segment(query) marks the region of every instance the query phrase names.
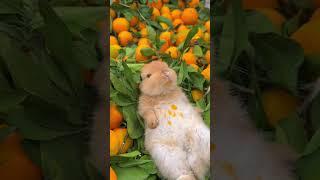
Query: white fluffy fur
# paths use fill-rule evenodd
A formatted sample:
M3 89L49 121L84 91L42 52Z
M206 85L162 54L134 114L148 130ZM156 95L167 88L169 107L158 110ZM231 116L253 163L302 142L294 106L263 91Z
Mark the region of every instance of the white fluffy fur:
M295 154L285 147L278 145L269 143L264 140L250 121L244 109L242 109L239 101L234 97L230 95L228 84L226 82L219 80L215 80L214 83L215 86L214 91L216 99L214 101L216 105L213 111L216 112L216 127L214 131L215 136L214 140L217 148L214 153L214 175L216 180L293 180L292 166L290 166L290 160L292 163L295 159Z
M184 179L195 179L194 176L203 180L210 166L210 130L204 123L200 114L188 101L184 94L182 94L169 101L163 101L153 107L155 113L159 121L159 125L154 129L146 128L145 133L145 144L146 150L150 153L156 164L162 176L169 180ZM176 110L172 109L172 105L177 106Z

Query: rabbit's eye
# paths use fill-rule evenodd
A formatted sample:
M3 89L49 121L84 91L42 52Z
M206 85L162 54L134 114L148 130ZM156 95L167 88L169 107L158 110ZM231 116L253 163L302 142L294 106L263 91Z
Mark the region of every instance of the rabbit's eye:
M150 78L151 76L151 74L147 74L147 76L145 77Z

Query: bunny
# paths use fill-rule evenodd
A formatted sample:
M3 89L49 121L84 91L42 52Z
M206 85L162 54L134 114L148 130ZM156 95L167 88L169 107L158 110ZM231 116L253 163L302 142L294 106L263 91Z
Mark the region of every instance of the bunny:
M227 81L219 79L214 79L214 88L213 88L215 96L214 102L215 106L213 110L216 114L216 122L214 130L214 141L216 145L216 149L213 153L214 171L215 178L219 180L295 180L293 172L293 163L298 156L293 152L287 146L283 145L274 144L270 142L266 142L259 134L243 108L242 108L239 100L230 94L230 86Z
M139 98L138 113L143 117L145 124L145 147L152 157L161 174L165 179L174 180L193 180L198 179L202 180L208 172L210 165L210 130L205 124L197 108L193 107L182 90L177 84L177 76L175 71L169 68L165 62L158 60L144 65L141 71L141 76L142 80L139 86L141 94Z

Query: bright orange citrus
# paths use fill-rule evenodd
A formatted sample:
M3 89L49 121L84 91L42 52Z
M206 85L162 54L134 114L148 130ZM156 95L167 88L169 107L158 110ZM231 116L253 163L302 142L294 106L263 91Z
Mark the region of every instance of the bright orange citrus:
M123 117L119 110L118 111L118 107L114 104L110 104L110 128L111 130L116 128L120 127L121 123L122 123Z
M130 26L128 21L124 18L117 18L113 21L112 25L113 31L117 33L119 33L123 31L128 31Z
M196 9L192 8L186 8L182 13L181 18L184 23L184 24L189 25L193 25L197 24L198 20L198 13Z
M197 62L197 58L193 53L189 52L185 53L182 57L182 59L188 64L196 64Z
M123 31L121 32L120 32L118 36L120 45L123 46L127 46L129 43L133 41L133 37L131 33L127 31Z

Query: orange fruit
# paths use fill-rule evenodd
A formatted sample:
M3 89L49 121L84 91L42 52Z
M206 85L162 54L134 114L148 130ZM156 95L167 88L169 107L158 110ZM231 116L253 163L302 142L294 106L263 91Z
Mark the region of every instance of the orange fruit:
M262 92L262 104L267 117L268 121L270 125L275 126L278 122L284 118L288 117L291 113L295 112L298 107L299 103L299 102L298 98L292 95L288 92L286 90L275 88L271 88L273 89L269 89Z
M199 6L199 0L191 0L190 2L189 0L189 4L188 2L189 7L195 8Z
M172 11L171 14L172 18L175 19L180 19L181 17L181 12L182 14L181 10L177 9L176 9Z
M160 16L160 12L157 8L153 8L152 17L151 16L152 20L154 20L155 22L156 17Z
M131 33L127 31L123 31L121 32L120 32L118 36L120 45L123 46L127 46L129 43L133 41L133 37Z
M188 52L186 53L182 56L182 59L188 64L196 64L197 60L197 58L192 52Z
M145 28L146 28L146 24L145 24L142 22L138 22L138 29L141 30Z
M192 89L191 93L193 100L196 101L200 100L203 96L205 94L203 92L197 89L193 90Z
M189 30L189 28L188 27L184 25L180 25L177 30L177 32L180 32L185 30Z
M40 168L33 163L25 154L21 155L16 155L15 157L8 161L0 165L0 179L7 180L42 180L42 176Z
M170 46L171 42L171 33L167 31L163 32L162 32L159 37L160 40L166 40L169 44Z
M309 20L310 21L312 21L320 18L320 8L316 9L312 16ZM319 0L319 2L320 2L320 1Z
M168 49L170 45L168 41L167 41L161 46L160 51L162 53L163 53Z
M178 58L180 53L177 47L173 46L169 47L165 52L165 53L170 55L173 59L177 59Z
M245 9L249 9L264 8L278 8L279 6L279 4L277 0L242 0L244 10Z
M111 130L116 128L120 127L121 123L122 123L123 117L121 113L118 109L116 105L114 104L110 104L110 128Z
M206 22L205 25L206 30L210 35L210 20Z
M130 26L128 21L124 18L116 18L112 23L112 28L114 32L119 33L123 31L128 31Z
M110 38L110 45L118 45L118 41L116 37L111 35Z
M190 66L194 68L196 70L200 69L199 68L199 66L195 64L190 64Z
M200 38L203 38L203 32L201 28L199 28L197 33L196 33L192 39L192 40L196 40Z
M110 7L110 16L114 19L116 16L116 12L112 9Z
M146 45L150 46L150 40L146 38L140 38L139 43L138 41L138 46L142 45Z
M180 19L175 19L173 22L173 26L176 28L178 26L183 24L183 21Z
M144 28L140 31L141 37L145 38L148 37L148 32L147 28Z
M115 59L118 57L119 53L119 52L121 48L119 45L115 44L116 45L111 45L110 48L110 57L114 58Z
M198 13L196 9L192 8L188 8L184 9L184 10L181 15L181 18L185 25L193 25L197 24L198 20Z
M110 130L110 156L114 156L118 154L120 149L120 142L118 137L116 133L112 130Z
M317 21L310 21L301 26L297 31L292 34L291 38L298 42L304 50L304 53L308 56L319 54L320 50L320 46L319 44L320 40L320 36L317 36L318 33L319 35L320 25L320 21L316 20Z
M22 138L17 132L13 132L6 137L0 141L0 179L7 180L41 180L42 176L41 169L31 161L23 149L21 142ZM2 125L2 129L8 126L6 125Z
M207 68L204 69L201 73L206 80L210 81L210 65L208 65Z
M143 44L144 45L140 45L136 48L135 57L137 62L145 61L148 60L148 57L142 55L141 50L141 49L146 48L151 48L147 45Z
M162 0L152 0L151 4L150 2L148 3L149 5L150 6L154 8L156 8L160 10L162 6L163 5Z
M170 10L169 7L165 6L163 6L160 11L162 15L163 14L170 14Z
M205 32L203 38L205 42L209 43L210 41L210 34L207 32Z
M139 21L138 17L134 16L130 21L130 26L133 27L137 25Z
M205 59L209 65L210 63L210 50L207 50L206 54L205 55Z
M117 176L115 172L110 165L110 170L109 175L110 173L110 179L108 180L117 180Z
M118 129L114 129L114 133L116 134L118 139L119 139L120 145L119 154L122 154L127 152L129 148L131 148L133 144L133 141L129 136L126 128L116 128Z
M160 15L170 20L171 22L172 20L172 18L170 13L171 12L162 14Z
M181 44L182 42L183 44L190 30L189 29L187 30L183 30L179 32L176 36L176 44L177 46Z

